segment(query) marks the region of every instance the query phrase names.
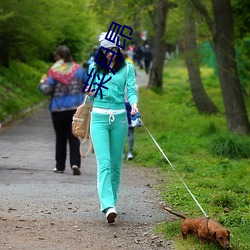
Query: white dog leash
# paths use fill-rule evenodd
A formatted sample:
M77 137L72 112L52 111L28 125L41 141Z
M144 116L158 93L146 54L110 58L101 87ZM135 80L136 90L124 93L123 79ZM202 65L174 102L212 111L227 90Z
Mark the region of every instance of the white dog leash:
M198 206L205 216L205 217L209 218L206 213L201 206L197 200L188 187L182 179L173 165L163 151L152 135L147 128L140 118L139 118L141 122L152 139L158 148L169 164L176 173L179 178L187 190Z

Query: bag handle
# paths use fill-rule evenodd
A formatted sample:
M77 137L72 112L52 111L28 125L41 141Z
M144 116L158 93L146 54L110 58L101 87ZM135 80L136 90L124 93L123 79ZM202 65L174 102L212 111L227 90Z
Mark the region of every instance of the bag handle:
M128 63L126 63L126 69L127 67L126 76L126 83L127 85L128 72L129 68L128 70Z
M87 157L87 156L90 152L94 153L93 145L92 140L91 138L88 139L84 138L80 145L79 149L81 157L83 158ZM89 139L89 147L86 153L83 152L83 146Z
M86 103L88 96L89 95L85 94L85 99L84 97L83 105L86 105Z
M92 140L90 136L90 133L86 133L85 137L82 140L80 144L79 151L82 158L88 157L87 156L90 152L90 150L93 154L94 152ZM86 153L83 152L83 148L84 144L89 140L89 147ZM87 131L91 130L90 129L90 114L88 117L87 127ZM86 95L84 99L83 105L86 105L86 101L88 97L88 95Z

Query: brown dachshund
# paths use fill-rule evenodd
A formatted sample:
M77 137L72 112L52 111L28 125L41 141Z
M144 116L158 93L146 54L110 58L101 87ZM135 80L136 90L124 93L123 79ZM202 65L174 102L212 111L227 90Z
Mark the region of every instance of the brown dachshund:
M173 211L165 207L162 208L164 209L170 213L183 219L184 220L181 227L182 235L184 239L187 239L187 235L189 234L193 234L197 236L201 241L207 240L214 241L218 242L224 249L231 249L229 242L230 238L230 233L227 229L222 227L222 226L219 222L212 220L209 218L187 218L187 217L183 215Z

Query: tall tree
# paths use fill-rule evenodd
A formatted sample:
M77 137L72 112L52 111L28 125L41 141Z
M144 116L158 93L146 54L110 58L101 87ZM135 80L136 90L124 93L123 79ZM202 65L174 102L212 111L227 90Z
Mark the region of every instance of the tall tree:
M154 14L154 10L155 6L153 5L154 0L141 0L136 2L133 0L119 1L121 0L110 0L107 5L107 0L92 0L91 6L97 14L97 20L102 31L107 31L112 21L113 21L121 25L125 25L131 27L133 30L132 39L131 41L127 40L125 45L127 45L131 42L137 44L142 41L140 37L141 32L143 31L143 27L147 27L147 31L152 30L151 25L152 27L151 19Z
M166 23L168 10L173 7L177 7L178 6L174 3L167 0L157 0L156 3L155 29L153 48L154 54L152 65L150 72L149 80L148 85L149 88L154 87L161 89L163 88L163 83L162 79L163 73L163 69L165 57L166 49L166 44L164 38L164 36L166 28Z
M193 98L197 108L200 113L207 113L209 114L218 112L218 108L216 106L211 100L207 94L202 83L200 72L200 58L199 54L197 50L196 37L196 33L195 18L193 14L193 6L188 2L185 7L186 10L184 14L185 18L184 37L185 43L184 50L185 48L186 61L188 72L190 85Z
M93 36L93 31L95 28L95 22L88 14L85 7L89 1L85 0L81 0L72 2L62 0L52 1L36 0L36 5L34 9L34 1L32 0L19 1L15 0L0 0L0 12L1 16L0 21L0 63L8 68L10 59L19 60L26 62L38 59L48 60L50 54L59 44L66 43L73 53L74 58L82 59L82 52L88 42L90 42Z
M214 22L203 3L199 0L191 0L194 5L204 17L212 34L215 50L218 68L218 73L221 86L224 105L228 129L231 132L239 134L250 134L250 125L244 99L243 93L238 74L234 44L233 17L230 0L212 0L213 11L214 15Z

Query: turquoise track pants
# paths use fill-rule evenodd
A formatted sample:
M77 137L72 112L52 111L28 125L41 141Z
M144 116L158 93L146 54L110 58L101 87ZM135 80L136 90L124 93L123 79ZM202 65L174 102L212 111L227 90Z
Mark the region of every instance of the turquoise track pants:
M91 137L93 142L95 153L97 161L97 187L100 200L101 204L101 210L103 213L105 209L111 207L115 207L118 197L118 191L120 184L121 175L122 159L123 152L127 134L128 128L128 123L127 119L126 112L122 113L114 114L112 120L109 114L103 114L92 112L91 117L91 124L90 129Z

